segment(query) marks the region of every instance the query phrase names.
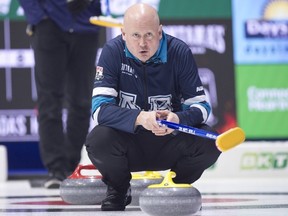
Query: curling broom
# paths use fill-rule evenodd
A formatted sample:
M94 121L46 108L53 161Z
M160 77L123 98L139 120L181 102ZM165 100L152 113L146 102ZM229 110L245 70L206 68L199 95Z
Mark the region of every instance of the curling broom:
M107 9L106 12L106 16L94 16L90 17L89 22L95 25L106 27L122 27L123 25L120 21L112 17L110 11L109 0L106 0L106 5Z
M171 122L164 120L160 120L158 121L159 125L163 125L169 128L186 133L191 134L202 137L211 139L216 140L216 145L218 149L222 152L226 151L244 142L245 140L245 134L243 130L239 127L232 128L219 135L215 133L196 128L189 126L179 124Z

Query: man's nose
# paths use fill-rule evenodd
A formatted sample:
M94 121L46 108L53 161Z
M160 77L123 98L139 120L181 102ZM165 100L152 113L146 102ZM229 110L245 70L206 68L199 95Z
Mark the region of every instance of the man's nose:
M141 37L139 43L140 46L142 47L146 46L146 41L144 37Z

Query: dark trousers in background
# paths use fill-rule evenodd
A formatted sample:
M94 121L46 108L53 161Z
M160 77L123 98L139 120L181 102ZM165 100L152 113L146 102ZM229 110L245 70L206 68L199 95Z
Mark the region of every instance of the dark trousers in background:
M35 27L35 31L31 38L31 42L35 58L35 68L36 84L38 96L38 114L40 145L40 152L44 166L50 171L72 172L79 163L81 156L81 150L83 146L88 132L90 120L91 100L92 91L95 72L95 65L98 41L98 34L93 33L89 34L79 34L63 32L49 19L45 19ZM66 128L62 122L62 112L65 103L67 110L67 115Z
M176 177L172 180L176 183L192 183L199 179L204 171L216 162L221 152L216 148L215 141L208 139L199 137L184 133L179 133L176 135L156 136L151 132L143 130L136 134L129 133L103 126L96 126L87 137L86 144L86 148L90 159L102 175L105 183L119 189L128 187L131 176L130 172L139 171L158 171L170 169L176 173ZM212 129L206 125L201 125L199 128L211 131Z

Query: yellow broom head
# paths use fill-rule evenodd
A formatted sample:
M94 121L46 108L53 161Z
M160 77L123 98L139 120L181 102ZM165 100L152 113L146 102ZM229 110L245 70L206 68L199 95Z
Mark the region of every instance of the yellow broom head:
M244 131L240 128L239 127L235 127L223 133L217 137L216 141L216 145L219 150L223 152L235 147L236 146L244 142L245 140L245 135Z
M93 16L92 18L91 16L89 20L92 24L104 27L116 27L121 28L123 25L120 21L110 16Z

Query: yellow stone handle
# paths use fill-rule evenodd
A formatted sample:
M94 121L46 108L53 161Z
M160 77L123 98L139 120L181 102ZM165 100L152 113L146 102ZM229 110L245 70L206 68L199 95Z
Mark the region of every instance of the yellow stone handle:
M146 171L143 173L132 173L132 179L157 179L162 178L162 176L159 172L153 171Z
M149 185L148 188L190 188L193 186L190 184L177 184L173 182L172 177L173 179L176 175L176 173L172 171L169 171L166 175L163 180L160 184L157 184Z

